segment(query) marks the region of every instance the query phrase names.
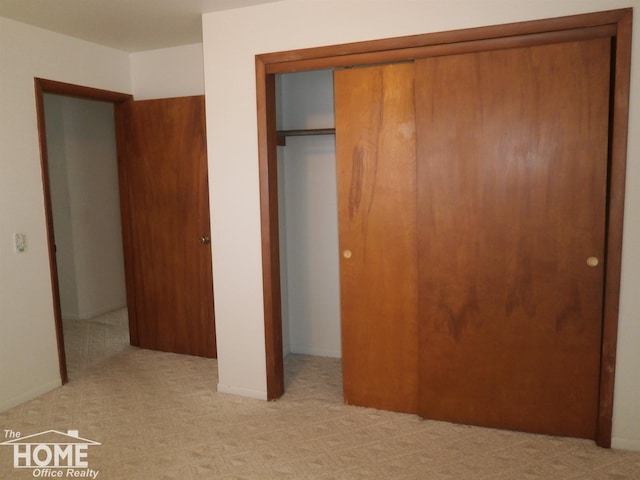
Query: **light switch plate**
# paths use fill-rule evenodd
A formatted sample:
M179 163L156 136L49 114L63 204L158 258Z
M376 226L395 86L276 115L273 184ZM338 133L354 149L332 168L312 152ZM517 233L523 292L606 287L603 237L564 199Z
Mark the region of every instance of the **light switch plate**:
M14 240L15 252L18 253L23 253L27 251L27 241L26 234L22 233L15 233L14 236Z

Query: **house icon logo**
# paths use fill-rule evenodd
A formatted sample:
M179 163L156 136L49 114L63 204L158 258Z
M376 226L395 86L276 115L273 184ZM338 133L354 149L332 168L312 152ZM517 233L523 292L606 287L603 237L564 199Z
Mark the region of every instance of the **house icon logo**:
M80 437L78 430L69 430L65 433L55 430L49 430L24 437L18 432L11 430L4 430L4 438L11 438L0 445L13 447L13 467L17 469L33 469L33 477L75 477L96 478L100 471L89 469L88 456L88 447L102 445L93 440Z

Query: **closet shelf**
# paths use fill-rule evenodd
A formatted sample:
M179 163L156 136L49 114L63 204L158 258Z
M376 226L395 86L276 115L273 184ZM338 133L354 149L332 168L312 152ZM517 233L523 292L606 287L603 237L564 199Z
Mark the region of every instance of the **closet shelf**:
M317 129L309 129L287 130L281 130L277 131L277 146L286 146L286 137L295 136L302 136L325 135L335 135L335 128L321 128Z

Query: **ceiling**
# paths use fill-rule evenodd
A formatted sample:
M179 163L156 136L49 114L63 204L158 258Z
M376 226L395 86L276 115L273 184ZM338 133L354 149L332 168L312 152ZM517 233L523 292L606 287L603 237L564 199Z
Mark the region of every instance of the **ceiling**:
M4 17L74 37L128 52L136 52L202 42L202 26L201 17L203 13L274 2L280 0L0 0L0 17Z

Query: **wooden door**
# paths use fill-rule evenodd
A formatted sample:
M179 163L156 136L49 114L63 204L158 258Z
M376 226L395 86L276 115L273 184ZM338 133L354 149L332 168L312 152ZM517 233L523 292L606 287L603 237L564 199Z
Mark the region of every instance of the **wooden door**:
M423 59L416 62L418 187L420 391L419 410L424 417L472 424L595 439L597 425L604 268L611 40L596 40Z
M415 153L415 128L413 86L413 63L335 71L334 79L339 225L343 374L345 403L405 412L415 412L417 405L417 345L416 303L417 285Z
M211 260L204 98L204 96L130 102L123 104L116 109L122 190L123 216L128 279L128 292L133 343L143 348L209 357L216 357Z

